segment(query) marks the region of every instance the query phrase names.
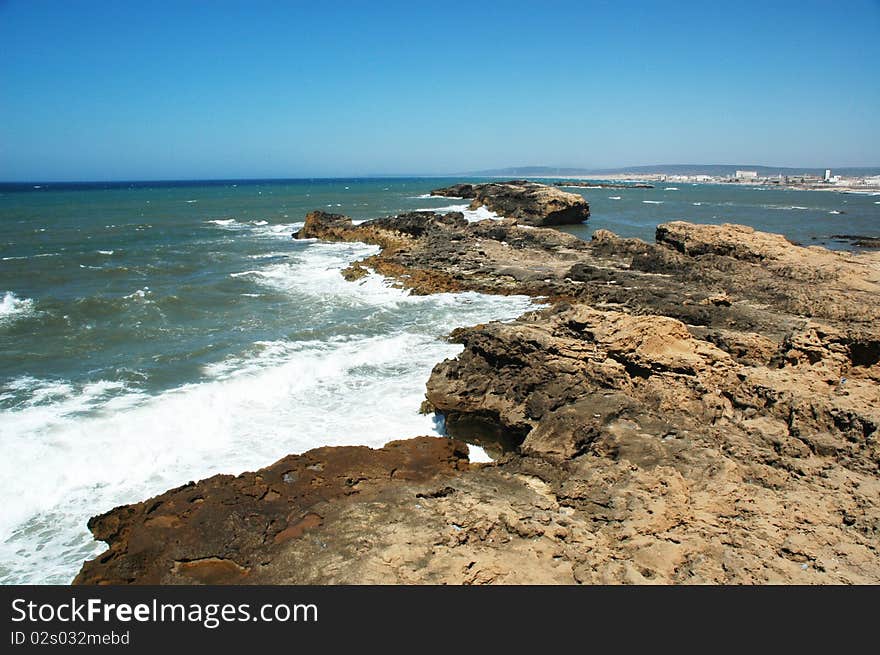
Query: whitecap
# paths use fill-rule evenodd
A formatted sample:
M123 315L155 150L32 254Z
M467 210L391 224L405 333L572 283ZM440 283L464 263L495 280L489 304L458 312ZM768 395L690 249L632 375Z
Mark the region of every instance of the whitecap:
M676 187L667 187L663 190L666 191L677 191L680 189Z
M266 237L274 239L280 238L289 239L292 233L303 227L304 222L296 222L292 223L272 224L260 225L254 226L253 234L260 237Z
M113 250L99 250L97 251L99 254L106 255L113 255L115 251Z
M621 200L621 196L611 196L607 198L609 199L614 200Z
M284 252L271 252L267 253L261 253L247 256L250 259L257 259L255 260L264 259L270 259L277 258L286 257L288 253Z
M453 325L510 319L533 307L529 298L484 296L475 293L414 296L372 273L356 283L344 281L339 271L350 262L379 250L363 244L315 244L300 252L295 262L271 264L260 271L259 284L284 292L307 295L314 304L361 305L378 314L405 306L408 320L378 335L352 333L328 339L301 341L282 339L256 342L238 354L204 368L203 380L152 395L103 380L84 386L68 381L27 382L39 388L30 400L3 412L4 457L0 459L0 497L16 499L0 517L0 583L68 583L84 561L107 548L93 540L85 524L89 517L121 504L140 501L184 482L222 473L235 474L265 466L285 455L327 445L363 445L378 447L393 439L440 432L432 416L419 413L425 382L436 362L460 353L462 346L441 339ZM40 474L34 476L34 462L39 462ZM484 458L474 449L475 460Z
M664 204L664 201L648 200L643 200L642 203L647 204Z
M0 301L0 324L6 323L30 314L33 312L34 302L31 298L20 298L10 291L6 291Z
M152 294L152 291L150 291L149 287L146 286L141 289L136 290L130 294L123 296L124 299L146 299L147 296Z
M42 253L31 256L11 256L2 258L2 261L15 260L19 260L33 258L52 257L61 255L61 253Z
M232 218L227 219L219 219L209 220L208 222L219 226L226 227L232 226L237 224L236 219Z

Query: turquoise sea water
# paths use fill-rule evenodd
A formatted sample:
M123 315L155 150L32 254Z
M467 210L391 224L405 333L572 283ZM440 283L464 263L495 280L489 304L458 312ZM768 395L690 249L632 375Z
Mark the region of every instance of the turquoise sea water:
M0 484L0 583L69 582L83 560L101 550L85 529L88 517L123 503L138 501L192 479L259 468L286 454L328 444L381 445L391 439L439 432L433 417L417 414L432 365L459 352L441 338L455 326L516 317L529 306L529 300L465 294L412 298L375 275L351 284L338 274L349 262L376 251L371 246L291 240L307 211L318 208L366 219L412 209L464 209L467 201L425 197L430 190L457 179L389 179L111 185L0 185ZM593 215L587 225L564 228L586 239L598 227L650 240L657 222L676 219L704 222L739 222L782 233L802 243L846 247L828 237L837 233L880 235L880 196L701 185L660 184L656 189L570 189L589 198Z

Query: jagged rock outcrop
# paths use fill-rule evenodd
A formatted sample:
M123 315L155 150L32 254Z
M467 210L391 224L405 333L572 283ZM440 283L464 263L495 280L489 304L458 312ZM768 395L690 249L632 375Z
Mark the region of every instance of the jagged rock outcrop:
M655 244L598 230L589 244L556 230L521 226L514 220L468 222L458 213L419 212L354 224L346 217L313 211L296 237L374 243L382 250L343 272L352 281L372 268L417 293L466 290L533 295L541 304L515 321L458 328L449 337L463 346L461 355L437 364L427 383L425 409L443 414L450 436L484 446L499 457L491 466L467 465L457 442L423 438L391 444L383 450L327 448L288 458L258 473L213 478L92 519L91 528L111 549L85 566L76 582L410 583L880 583L880 312L880 253L851 254L797 246L782 237L732 225L708 226L676 222L659 225Z
M392 482L401 484L423 482L448 472L467 470L467 446L449 439L425 437L390 443L378 450L361 447L318 448L299 455L289 455L269 467L237 476L220 475L174 489L142 503L119 507L88 521L95 538L108 542L110 549L96 560L85 563L74 584L255 584L273 582L265 573L288 544L309 535L325 522L326 506L340 504Z
M458 184L432 191L431 195L471 199L471 210L483 206L503 217L514 219L520 224L534 226L544 226L582 223L589 218L589 204L581 195L561 191L555 187L522 180L514 180L505 182L477 184Z

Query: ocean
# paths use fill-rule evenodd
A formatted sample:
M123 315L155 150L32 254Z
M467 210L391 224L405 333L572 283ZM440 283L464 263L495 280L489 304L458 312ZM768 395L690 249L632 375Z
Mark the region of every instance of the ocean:
M443 337L456 326L514 318L534 305L525 297L494 297L471 293L414 297L374 275L349 283L339 273L349 263L377 251L373 246L291 240L308 210L323 209L365 219L416 209L465 209L467 201L427 197L428 191L459 179L383 179L0 185L0 498L0 583L69 583L83 562L105 549L87 532L87 518L121 504L139 501L178 485L219 473L238 473L268 465L284 455L324 445L362 444L377 447L393 439L444 432L440 420L418 412L433 364L461 351ZM880 235L880 196L719 185L660 184L654 189L565 189L585 195L592 205L588 224L562 228L587 240L596 228L651 240L657 223L670 220L742 223L783 234L800 243L846 248L847 244L830 238L834 233ZM491 218L490 211L467 212L470 219Z

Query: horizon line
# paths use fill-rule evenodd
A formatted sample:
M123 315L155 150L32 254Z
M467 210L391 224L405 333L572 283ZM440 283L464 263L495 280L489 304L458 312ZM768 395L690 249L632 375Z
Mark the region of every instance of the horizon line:
M472 171L449 173L389 173L338 175L303 175L297 176L213 177L152 178L80 179L38 179L0 180L0 185L87 184L160 183L205 182L249 182L299 180L349 180L354 179L433 178L475 176L480 177L480 173L521 169L540 169L579 170L585 175L590 174L640 172L633 169L673 167L711 167L783 169L799 170L848 169L880 169L880 164L874 165L804 166L782 166L759 164L718 164L666 163L664 164L643 164L615 167L591 168L575 166L527 165L506 166ZM545 177L538 174L531 177Z

